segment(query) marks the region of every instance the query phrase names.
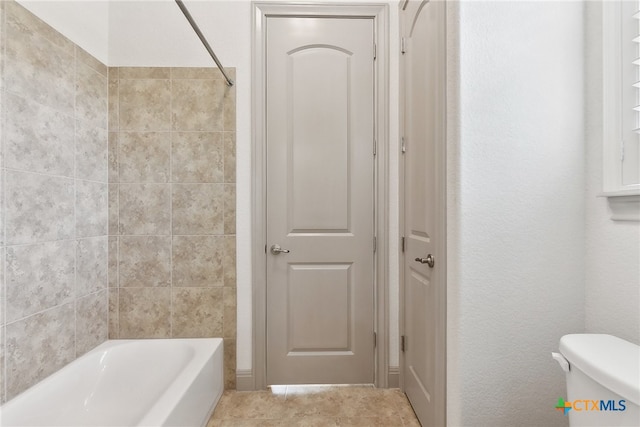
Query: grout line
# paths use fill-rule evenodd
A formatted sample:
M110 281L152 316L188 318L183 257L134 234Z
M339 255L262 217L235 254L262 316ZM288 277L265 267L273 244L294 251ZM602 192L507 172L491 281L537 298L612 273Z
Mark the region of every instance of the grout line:
M74 360L77 356L78 348L77 343L78 339L77 326L78 322L77 315L78 281L78 251L79 241L77 233L78 226L77 209L77 190L78 185L77 174L77 162L78 142L77 138L78 126L78 122L77 118L78 112L77 99L78 95L77 84L78 77L77 66L77 48L74 44L74 76L73 85L74 89L73 108L74 113L73 120L74 133L73 137L74 143L74 157L73 155L74 172L73 176L74 182L74 237L76 242L74 249L74 288L73 295L74 323L73 327L74 331Z

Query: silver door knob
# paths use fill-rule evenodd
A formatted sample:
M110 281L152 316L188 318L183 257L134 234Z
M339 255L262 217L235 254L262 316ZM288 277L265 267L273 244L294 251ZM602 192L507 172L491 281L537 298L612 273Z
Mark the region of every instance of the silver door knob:
M426 258L421 258L419 257L414 260L423 264L427 264L430 268L433 268L435 263L435 261L434 257L430 254L428 254Z
M278 244L275 244L271 246L270 251L273 255L278 255L281 253L290 253L290 250L281 248Z

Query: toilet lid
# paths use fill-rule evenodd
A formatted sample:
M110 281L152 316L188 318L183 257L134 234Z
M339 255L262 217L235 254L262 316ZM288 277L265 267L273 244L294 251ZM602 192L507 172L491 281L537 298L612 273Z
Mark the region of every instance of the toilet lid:
M570 363L578 368L591 378L605 387L637 405L640 405L640 346L634 344L611 335L601 334L572 334L561 337L559 348L561 353Z

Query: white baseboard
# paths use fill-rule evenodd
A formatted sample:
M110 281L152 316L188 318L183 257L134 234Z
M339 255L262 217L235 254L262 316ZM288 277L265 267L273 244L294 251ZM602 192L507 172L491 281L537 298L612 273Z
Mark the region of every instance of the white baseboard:
M399 367L389 367L388 372L388 378L387 382L388 388L399 388L400 383L399 378L400 376Z

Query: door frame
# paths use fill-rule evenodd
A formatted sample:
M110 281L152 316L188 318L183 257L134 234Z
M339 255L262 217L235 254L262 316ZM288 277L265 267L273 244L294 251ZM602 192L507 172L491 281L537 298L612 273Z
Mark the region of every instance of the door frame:
M436 145L436 178L438 183L436 193L436 228L441 237L436 247L434 254L439 265L444 266L439 271L439 275L437 279L442 281L443 290L438 293L438 302L442 307L440 319L438 340L442 346L441 350L436 352L437 363L444 368L439 379L441 396L436 396L439 400L440 418L442 425L446 425L447 413L447 301L448 288L447 283L448 274L447 253L447 155L449 132L447 122L449 86L445 85L444 90L444 112L442 122L444 133L442 141ZM404 240L405 223L405 204L406 196L404 135L405 103L405 92L406 88L404 60L401 56L399 64L399 129L400 135L399 172L399 222L400 238ZM399 259L399 334L400 340L405 334L405 269L406 255L403 245L405 241L401 240ZM445 6L444 14L443 29L445 40L440 53L443 63L444 80L448 83L447 74L448 65L446 47L448 41L446 32L448 11ZM401 348L399 356L400 388L404 391L404 383L405 354ZM405 35L402 30L409 23L401 22L400 27L401 55L405 55L404 46ZM400 21L404 19L403 11L407 6L409 0L403 0L398 4Z
M389 5L385 3L360 4L330 3L296 4L290 3L252 2L253 31L252 38L252 220L252 350L252 372L237 372L237 390L258 390L266 388L266 295L266 92L265 77L266 71L265 42L266 20L268 16L295 17L303 16L369 18L374 20L374 40L376 44L376 59L374 63L374 92L375 126L374 133L377 143L374 165L375 218L374 222L377 245L375 256L374 287L374 327L377 337L374 359L374 382L377 387L387 387L389 371L388 361L389 357L388 293L389 271L388 250L389 232L388 197L389 189L388 175L389 162Z

